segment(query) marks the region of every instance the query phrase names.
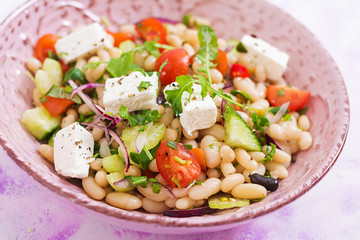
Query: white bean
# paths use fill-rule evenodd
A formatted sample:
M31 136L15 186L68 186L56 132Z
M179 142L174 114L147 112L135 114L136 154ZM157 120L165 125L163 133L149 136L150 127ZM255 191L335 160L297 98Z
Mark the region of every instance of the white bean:
M127 193L117 192L112 192L107 194L105 201L109 204L116 207L123 209L132 210L140 208L142 205L142 200L135 196Z
M145 198L142 199L142 208L148 212L152 213L157 214L163 213L164 211L169 209L169 208L165 203L164 201L158 202L160 201L154 201L145 197Z
M195 185L190 188L188 193L190 198L194 200L197 200L206 199L210 196L220 191L221 180L220 180L216 178L210 178L200 185Z
M239 173L234 173L236 174L232 174L224 178L221 183L221 191L225 192L229 192L236 186L240 184L244 183L245 179L243 175Z
M236 186L236 187L232 189L231 194L235 197L239 198L252 199L257 199L265 197L267 194L267 190L263 186L256 184L248 183L246 184L240 184Z

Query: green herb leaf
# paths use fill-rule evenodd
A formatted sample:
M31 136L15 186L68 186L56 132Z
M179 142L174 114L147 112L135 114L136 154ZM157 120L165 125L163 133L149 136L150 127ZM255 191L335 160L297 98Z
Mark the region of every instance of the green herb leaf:
M292 119L292 115L288 113L289 114L285 114L282 118L283 121L291 121Z
M160 183L153 182L152 181L151 186L153 193L159 194L161 190L162 186Z
M270 122L269 121L266 117L258 115L254 113L253 112L251 116L253 124L253 128L262 132L263 134L264 132L264 128L265 126L268 127L270 126Z
M82 113L80 114L78 122L84 122L89 123L93 121L95 113L91 112L91 114L84 114Z
M276 150L276 145L272 143L270 143L271 148L270 150L268 146L267 145L266 150L267 155L263 160L259 161L264 164L265 164L269 161L273 161L272 160L275 154Z
M66 91L64 88L54 85L48 90L48 91L45 95L40 98L41 102L44 103L48 100L45 96L47 96L55 98L66 99L70 99L76 103L79 104L81 104L81 100L79 96L77 94L72 97L74 98L71 98L71 94L72 90L69 92L68 88ZM71 87L69 85L70 89Z
M169 140L168 140L166 145L171 148L175 150L177 150L177 143L173 141Z
M283 96L284 94L284 88L280 88L282 89L279 89L278 94L278 96Z
M127 74L131 71L132 65L134 60L132 51L122 54L119 58L111 58L108 64L107 70L112 77L119 77L129 75Z
M204 181L197 181L196 180L195 185L202 185L202 183L206 182Z
M147 177L145 176L137 176L139 177L131 176L125 176L124 179L126 179L130 180L130 183L135 186L140 186L144 188L148 187L147 186Z
M159 69L159 74L167 63L168 63L168 59L166 59L162 64Z
M299 115L305 115L308 110L308 107L305 107L305 108L298 110Z
M145 81L141 81L140 85L138 86L138 90L141 91L146 90L151 86L153 85L149 82Z
M189 150L191 150L193 147L191 144L182 144Z
M53 51L49 50L48 49L47 56L48 54L48 58L55 59L53 60L59 61L59 59L58 55L56 55Z
M86 81L84 73L79 69L75 67L66 72L63 80L63 84L68 83L66 82L70 79L74 81L79 80L81 84L86 84L87 81Z
M139 165L141 169L146 170L148 167L150 163L154 158L153 156L155 156L156 152L159 147L161 142L159 142L155 147L149 150L148 150L152 157L153 158L149 158L149 156L145 151L145 147L140 153L140 154L132 152L130 153L130 157L133 162Z
M157 121L163 116L156 110L145 110L139 111L135 114L134 115L130 115L128 111L128 108L122 105L119 110L119 111L118 115L124 120L128 120L129 122L130 127L132 127L138 125L143 125L147 124L151 122Z
M108 63L105 61L93 61L95 62L91 62L85 65L81 70L83 72L88 69L93 69L97 67L98 66L103 63Z
M241 53L247 53L248 51L244 45L240 40L236 47L236 50Z
M221 169L217 167L215 167L215 169L220 175L221 173Z

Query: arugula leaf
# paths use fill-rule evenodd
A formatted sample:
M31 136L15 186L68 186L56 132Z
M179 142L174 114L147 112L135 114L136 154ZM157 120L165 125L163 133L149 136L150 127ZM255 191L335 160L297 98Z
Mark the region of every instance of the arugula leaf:
M199 29L198 34L199 44L200 42L200 47L196 55L196 59L200 61L204 66L197 69L200 72L208 73L207 74L209 81L210 85L211 83L211 78L209 70L211 70L209 69L216 66L215 64L211 62L211 60L215 60L218 56L218 47L217 38L214 32L209 25L202 25Z
M308 107L304 107L306 108L303 108L299 110L298 111L299 115L305 115L308 110Z
M247 53L248 51L244 45L240 40L236 47L236 50L241 53Z
M235 95L239 94L245 98L247 100L252 101L251 97L245 92L243 91L237 90L233 90L230 92L233 96L237 96Z
M79 120L77 121L81 122L84 122L89 123L93 121L95 113L91 112L92 113L88 113L86 114L80 113Z
M152 157L153 158L149 158L148 154L146 152L144 148L139 154L135 152L131 152L130 155L131 160L135 163L139 165L141 169L146 170L148 167L151 161L153 160L157 150L159 147L161 143L160 141L155 147L147 151L151 152L150 153Z
M156 57L156 58L160 56L160 53L158 47L155 45L157 41L157 39L154 39L156 40L149 42L150 41L146 41L143 45L144 49L150 54L148 55L152 55Z
M45 95L40 98L41 102L44 103L48 100L45 96L47 96L55 98L66 99L70 99L76 103L79 104L81 104L81 100L79 96L76 93L71 99L71 93L73 89L70 86L64 89L64 88L54 85L48 90L48 91Z
M81 70L83 72L88 69L93 69L97 67L98 66L103 63L108 63L105 61L93 61L95 62L91 62L85 65Z
M141 81L141 82L138 87L138 90L141 91L146 90L151 86L153 85L149 82L145 81Z
M263 160L259 161L264 164L265 164L269 161L273 161L272 160L275 154L276 150L276 145L272 143L270 143L271 148L270 150L268 146L267 145L266 150L267 155Z
M166 145L171 148L175 150L177 150L177 143L173 141L168 140Z
M68 80L71 79L74 81L79 80L81 84L86 84L87 81L86 81L84 73L79 69L75 67L73 67L68 71L66 72L63 80L63 84L67 83Z
M108 64L107 70L112 77L117 77L126 76L130 71L132 67L134 60L132 51L122 54L119 58L111 58Z
M128 120L129 122L130 127L132 127L138 125L143 125L147 124L151 122L157 121L163 116L156 110L146 110L138 111L137 114L133 115L130 115L128 111L128 108L122 105L119 110L119 111L118 115L124 120Z
M269 121L266 117L258 115L254 113L253 112L251 116L253 124L253 128L262 132L263 134L264 132L264 128L262 128L266 126L268 127L270 126L270 122Z
M201 75L195 75L196 79L195 79L189 75L181 75L176 78L176 82L179 84L179 88L174 89L170 90L166 90L165 93L167 96L167 100L171 105L174 111L177 116L183 112L181 99L184 92L188 92L191 95L193 92L192 87L194 83L198 83L202 86L201 95L204 98L207 94L207 81L205 77Z

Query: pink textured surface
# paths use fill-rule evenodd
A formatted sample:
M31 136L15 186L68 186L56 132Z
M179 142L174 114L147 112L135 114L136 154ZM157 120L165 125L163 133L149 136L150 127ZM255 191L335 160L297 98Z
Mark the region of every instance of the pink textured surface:
M346 111L341 110L344 106L344 97L341 91L345 91L342 85L333 85L333 81L339 77L338 73L334 67L333 63L325 52L325 57L322 48L318 49L318 44L311 36L309 41L309 33L305 31L300 36L302 41L297 43L295 48L290 40L298 36L299 32L293 29L294 22L285 15L285 19L279 20L273 26L283 25L285 32L280 29L274 30L270 32L271 25L267 27L269 21L265 21L260 25L251 25L256 23L255 19L250 19L248 23L243 19L238 19L242 21L242 25L252 27L242 29L239 25L238 32L230 31L225 31L221 32L220 26L214 25L219 30L218 34L228 38L227 33L236 34L240 34L244 31L249 32L254 32L261 37L273 43L283 49L291 53L292 57L290 64L290 69L286 74L292 83L301 87L305 87L312 88L313 95L315 96L310 104L314 105L312 109L311 115L317 115L315 124L312 128L312 133L316 136L311 158L307 158L306 154L298 156L298 162L292 167L291 171L295 177L287 181L283 181L281 188L283 192L279 191L271 195L267 200L262 203L252 206L249 210L256 214L259 209L261 210L267 206L276 206L281 201L285 191L292 194L289 199L300 193L292 187L295 181L299 184L295 186L302 186L306 187L313 183L317 179L307 179L303 174L318 174L324 171L330 163L323 160L330 152L333 159L339 146L334 145L332 139L341 138L341 133L344 134L344 129L338 129L332 132L335 128L331 125L339 125L341 121L346 120ZM27 235L30 236L41 236L44 238L51 237L59 239L62 236L71 236L73 235L86 236L81 234L81 226L86 223L95 226L98 222L88 222L90 218L99 217L99 214L95 214L83 208L69 204L67 200L58 197L47 190L36 184L30 178L26 177L31 183L23 182L22 178L18 180L16 177L24 174L17 169L19 174L12 176L9 172L4 170L0 171L0 178L1 182L0 193L9 200L9 204L3 204L4 209L12 203L14 199L18 199L17 191L25 195L25 199L30 196L33 189L40 188L43 195L31 197L42 202L40 206L33 206L28 211L38 210L42 213L35 225L48 224L52 226L60 225L55 232L59 234L50 235L51 231L46 232L49 235ZM7 45L3 43L1 53L11 45L14 44L20 48L17 50L5 52L9 56L6 60L5 65L7 70L12 67L13 71L1 71L1 77L11 80L11 90L7 84L2 91L7 93L6 96L9 100L14 99L10 96L21 94L20 102L14 103L19 112L15 118L19 118L22 111L29 106L27 104L30 100L29 88L24 88L21 79L25 79L23 66L19 64L32 52L28 47L24 47L22 42L16 37L11 43L11 38L8 37ZM28 148L33 148L31 140L21 144L17 144L15 151L20 154L24 154L22 158L27 165L30 162L29 168L35 169L38 167L42 173L51 184L59 183L58 177L51 172L52 170L51 166L42 167L45 162L37 157L36 151ZM256 234L257 239L267 236L267 233L261 233L260 228L253 227L261 223L268 215L258 219L242 224L241 229L247 229L241 233L243 237L256 232L256 228L260 231ZM18 139L31 138L27 135L21 132L20 134L6 129L17 129L22 128L14 121L6 121L6 127L3 123L0 127L6 130L11 141L18 143ZM107 234L112 230L119 236L125 238L136 233L131 231L120 230L120 226L119 221L113 221L114 226L110 226L106 223L109 219L100 219L101 226L105 227ZM267 6L267 4L262 5L258 8L249 6L254 4L249 1L241 1L242 4L249 3L243 7L248 10L248 14L262 13L265 19L275 18L276 20L281 17L272 15L266 10L261 10L263 6ZM34 25L25 20L21 22L29 25L24 32L36 39L36 31L43 28L35 28ZM289 207L285 207L270 215L283 218L290 214L286 212ZM80 197L75 201L81 201L86 204L91 204L91 206L97 207L97 203L90 203L88 198L79 191ZM6 34L24 38L24 37L14 26L14 32L11 27L7 29ZM53 210L52 216L45 220L38 220L46 218L46 214L39 209L46 208L48 205ZM199 223L203 223L210 220L204 219L197 219L193 222L187 220L179 221L184 224ZM3 116L10 116L14 118L13 110L6 108ZM241 218L247 215L239 213L228 217L231 221L235 218ZM61 189L66 191L70 194L74 192L74 187L70 184L66 190L63 186ZM226 16L232 19L231 16L237 17L243 15L238 12L234 11L232 15L230 13ZM11 162L4 163L5 168L15 169ZM201 10L201 5L197 4L195 13L204 14ZM45 13L50 18L56 19L56 15L52 14L50 10ZM64 206L64 208L51 205L52 199L61 206ZM151 237L155 235L141 234L139 232L138 237ZM326 79L325 83L318 81L311 82L311 79L320 79ZM154 11L154 15L162 15L155 11L143 8L143 10ZM147 226L147 231L158 231L162 229L150 229ZM67 213L62 209L70 206L71 207ZM218 21L222 19L219 12L219 16L214 15ZM329 139L328 144L322 144L324 139ZM44 25L45 31L38 34L41 34L49 31L53 28L46 29ZM312 54L299 54L299 51L308 52ZM240 234L233 229L230 233L235 234ZM322 91L325 88L330 88L330 92ZM122 211L116 210L114 214L121 214ZM43 11L41 6L37 6L39 12ZM21 19L16 19L15 24L19 24ZM67 182L61 179L60 186ZM102 7L98 7L95 11L102 11ZM33 228L31 234L36 232L37 228ZM36 160L41 161L41 164L36 165ZM220 222L226 218L219 216ZM76 218L73 217L71 212L75 212ZM45 17L47 23L52 20ZM45 201L41 197L51 198ZM187 228L180 231L192 231ZM210 5L215 3L217 1L210 1ZM297 59L298 55L306 57ZM299 165L303 166L299 169L295 167ZM153 220L159 217L149 217ZM89 236L95 236L90 231ZM22 234L29 233L22 230ZM215 236L222 236L218 232ZM51 23L57 25L58 21ZM7 36L2 36L5 41ZM75 222L80 221L81 225ZM67 28L62 28L64 32ZM1 62L5 58L0 58ZM15 75L13 78L9 74ZM326 125L321 125L324 121ZM68 227L66 222L70 222ZM126 20L122 19L119 23ZM308 71L303 72L304 68ZM211 217L210 221L215 219ZM127 221L123 224L129 224ZM41 231L45 229L40 227ZM27 236L25 235L16 235L19 236ZM12 101L7 102L12 104ZM22 223L25 223L23 218ZM22 53L20 56L18 52ZM336 97L329 97L334 95Z

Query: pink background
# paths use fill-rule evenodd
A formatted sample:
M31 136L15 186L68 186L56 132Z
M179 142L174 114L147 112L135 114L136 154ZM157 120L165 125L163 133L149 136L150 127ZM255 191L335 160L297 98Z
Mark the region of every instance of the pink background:
M270 0L275 4L292 15L306 26L317 36L337 62L343 74L350 98L351 112L351 122L348 139L343 151L335 165L322 181L306 194L290 204L278 210L264 216L257 218L238 228L209 234L202 234L187 236L163 235L137 232L113 226L96 219L95 215L52 192L31 178L22 170L0 149L0 239L131 239L251 239L360 239L360 190L357 180L360 164L357 160L355 149L359 145L356 133L360 133L358 125L353 124L360 120L359 114L355 111L359 108L360 101L358 92L359 88L356 77L360 78L360 68L358 60L360 56L360 35L358 11L360 7L360 3L349 0L340 1L334 0L311 1L307 0L300 1ZM3 3L0 12L0 20L4 19L11 11L23 2L23 0L14 0Z

